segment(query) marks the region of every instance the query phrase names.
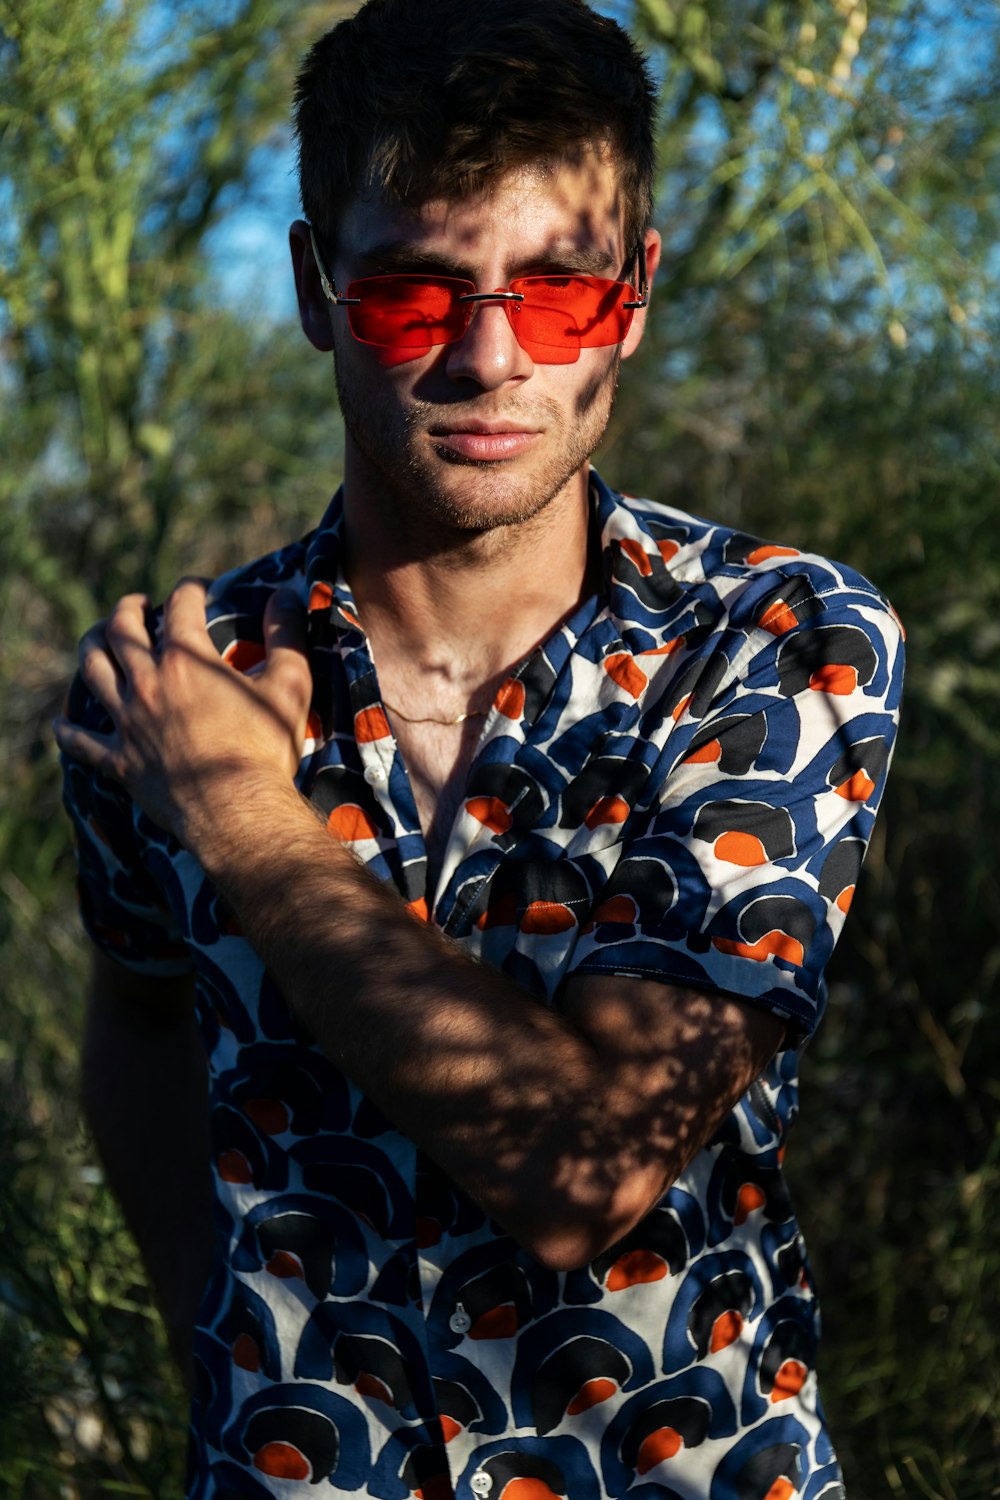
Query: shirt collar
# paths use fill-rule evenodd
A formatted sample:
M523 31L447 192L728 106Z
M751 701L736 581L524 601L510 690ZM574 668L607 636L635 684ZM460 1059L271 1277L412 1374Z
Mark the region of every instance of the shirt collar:
M499 693L510 693L512 683L526 722L532 722L546 705L550 688L587 627L599 618L605 620L618 640L618 649L631 656L669 649L657 639L656 622L650 618L647 584L664 574L670 555L649 528L639 510L631 508L625 498L612 490L592 467L590 471L591 525L599 534L602 557L602 597L585 599L576 611L514 671ZM353 596L343 572L342 530L344 515L342 487L334 496L307 546L306 573L311 633L316 644L332 644L336 637L342 651L364 646L365 637Z

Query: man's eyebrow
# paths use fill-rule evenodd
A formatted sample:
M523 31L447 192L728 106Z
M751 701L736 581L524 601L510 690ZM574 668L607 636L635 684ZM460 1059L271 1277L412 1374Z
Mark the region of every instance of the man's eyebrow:
M472 280L468 267L451 261L447 256L409 241L401 240L382 243L359 252L359 262L367 268L376 267L385 272L426 270L461 277Z
M561 269L576 271L582 274L606 277L611 273L617 273L621 268L621 260L616 260L610 252L596 247L574 246L567 246L553 251L540 259L539 264L550 264Z
M454 276L475 282L474 268L468 264L454 261L442 252L403 239L375 245L359 252L359 261L369 273L373 267L385 273L401 271L420 273L424 271ZM549 270L605 277L618 274L622 263L615 260L611 252L594 247L578 246L563 246L549 250L510 268L508 279ZM626 263L625 274L630 270Z

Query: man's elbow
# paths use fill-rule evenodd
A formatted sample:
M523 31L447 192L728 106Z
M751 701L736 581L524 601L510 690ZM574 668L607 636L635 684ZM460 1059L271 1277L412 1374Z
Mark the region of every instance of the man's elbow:
M521 1244L545 1269L557 1272L568 1272L589 1266L607 1247L602 1236L554 1231ZM615 1243L611 1239L608 1244Z
M607 1201L590 1203L585 1207L560 1201L559 1195L553 1194L549 1202L558 1208L519 1230L512 1229L513 1236L544 1268L558 1272L567 1272L586 1267L623 1238L652 1210L672 1185L672 1177L658 1177L651 1182L649 1174L642 1173L633 1181L621 1183Z

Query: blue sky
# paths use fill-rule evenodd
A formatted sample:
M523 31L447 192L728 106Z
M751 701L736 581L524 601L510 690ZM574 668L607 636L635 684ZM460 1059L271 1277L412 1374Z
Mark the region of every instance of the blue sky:
M283 140L258 150L253 161L252 194L237 201L206 239L206 250L210 260L219 296L230 305L242 308L248 315L274 319L293 317L296 311L287 239L288 226L300 213L291 135L289 131Z

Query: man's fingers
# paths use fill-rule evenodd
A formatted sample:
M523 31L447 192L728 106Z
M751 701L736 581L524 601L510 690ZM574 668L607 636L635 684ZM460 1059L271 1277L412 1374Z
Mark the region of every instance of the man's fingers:
M293 589L285 587L277 590L270 595L265 608L264 619L264 635L269 657L276 652L290 650L304 656L307 642L305 606Z
M116 779L121 779L121 769L119 758L120 745L117 734L105 735L79 727L62 716L53 721L52 727L59 749L72 759Z
M122 709L123 674L108 645L106 630L106 622L102 620L89 630L81 639L79 647L79 662L81 677L91 693L111 714L116 721Z
M176 644L182 644L188 649L196 649L201 654L217 655L207 633L206 602L209 581L199 577L185 577L180 580L166 601L163 610L163 629L162 642L164 649Z
M105 625L105 636L108 650L119 665L127 681L132 681L153 663L153 645L147 623L148 600L144 594L130 594L120 599L113 609Z
M269 597L264 614L264 638L267 656L267 671L270 678L277 678L305 712L310 701L312 684L307 655L306 611L300 599L291 588L281 588Z

